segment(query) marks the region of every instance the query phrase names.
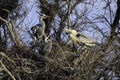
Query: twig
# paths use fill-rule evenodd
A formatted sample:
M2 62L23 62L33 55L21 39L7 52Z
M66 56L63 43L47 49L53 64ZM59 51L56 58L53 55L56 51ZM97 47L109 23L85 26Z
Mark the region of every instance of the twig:
M1 60L0 63L4 70L10 75L13 80L16 80L14 76L12 74L5 66L2 62Z
M17 36L15 32L15 35L14 32L12 30L14 26L13 25L13 24L6 20L1 17L0 18L1 21L2 19L3 23L4 21L9 32L10 37L14 43L18 48L21 48L21 45L18 35Z
M0 16L0 20L1 20L6 23L8 22L8 21L4 19L1 17Z
M14 63L14 61L9 58L5 53L1 52L0 51L0 55L1 55L6 58L11 62Z
M70 16L71 10L71 6L70 2L71 4L70 0L67 0L68 8L68 28L70 28L71 24Z

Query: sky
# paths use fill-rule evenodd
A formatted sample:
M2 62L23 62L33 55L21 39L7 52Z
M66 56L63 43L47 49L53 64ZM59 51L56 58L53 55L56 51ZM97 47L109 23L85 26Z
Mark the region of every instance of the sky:
M25 19L24 18L24 23L23 23L19 26L25 26L25 28L21 30L26 31L26 32L22 33L21 36L23 40L28 40L30 36L26 36L25 33L26 35L28 29L29 31L31 27L39 23L39 15L35 12L39 10L37 5L39 4L36 4L37 0L24 0L24 4L27 4L22 7L26 9L27 9L28 13ZM102 9L106 6L104 0L97 0L97 2L95 2L94 6L90 5L87 5L87 6L82 3L79 4L76 8L78 11L78 13L81 13L83 9L87 7L89 9L88 11L88 15L87 13L88 18L92 21L96 21L96 22L98 21L94 19L96 19L96 15L105 15L105 17L109 19L109 14L106 13L109 13L104 11L106 10ZM102 23L94 23L98 26L87 24L89 25L83 25L79 24L79 27L84 27L84 28L88 30L86 31L85 29L83 32L93 37L99 42L101 42L101 41L103 37L100 33L92 28L90 27L98 27L104 31L108 35L110 31L110 29L106 24L105 22L100 22ZM116 7L113 0L113 3L111 3L112 8L115 8L113 9L114 11ZM73 15L71 15L71 21L74 20L75 16Z
M19 25L20 29L19 27L18 31L20 34L20 36L23 41L23 42L27 43L25 42L31 42L32 40L28 32L29 31L31 31L31 27L39 23L39 16L36 12L38 9L39 11L37 4L38 6L37 1L38 0L23 0L23 6L22 4L23 11L24 9L27 13L25 18L23 20L23 18L19 20L18 19L18 23L22 20L24 21Z

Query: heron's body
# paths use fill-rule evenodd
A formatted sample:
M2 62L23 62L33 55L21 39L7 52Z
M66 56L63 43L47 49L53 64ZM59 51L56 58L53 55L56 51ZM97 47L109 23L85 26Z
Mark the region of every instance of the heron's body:
M38 40L42 38L42 36L46 35L45 34L44 29L45 28L41 27L41 24L36 24L38 25L33 26L31 29L33 33L33 34Z
M44 45L43 52L46 54L51 52L52 46L52 42L49 38L48 40L49 37L45 37L44 40Z
M65 32L68 32L71 38L75 44L77 43L84 44L88 46L95 46L96 45L96 41L91 37L81 32L77 32L76 30L68 29L64 29Z

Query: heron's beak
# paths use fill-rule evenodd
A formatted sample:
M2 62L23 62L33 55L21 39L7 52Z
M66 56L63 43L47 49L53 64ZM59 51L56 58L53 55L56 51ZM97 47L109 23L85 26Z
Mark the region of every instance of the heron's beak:
M52 18L49 16L42 16L44 20L45 19Z
M51 17L41 13L39 13L41 17L42 16L45 20L45 18L51 18ZM38 12L37 11L37 13L38 13Z
M50 16L46 16L43 18L52 18Z

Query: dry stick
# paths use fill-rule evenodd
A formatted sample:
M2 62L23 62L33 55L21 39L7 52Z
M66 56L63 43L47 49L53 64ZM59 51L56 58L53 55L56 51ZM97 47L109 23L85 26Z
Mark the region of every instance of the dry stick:
M68 8L68 29L72 28L71 27L71 26L70 13L72 12L71 5L71 0L67 0ZM73 51L75 51L75 43L73 43Z
M16 37L17 45L18 43L20 47L20 40L19 36L16 31L16 30L15 28L14 33L17 35L15 35ZM14 24L12 20L11 24L12 26L10 27L14 27ZM11 28L11 30L12 30L12 29Z
M16 46L20 48L20 44L19 41L16 40L18 40L16 36L14 34L12 30L12 26L8 21L6 24L9 31L11 35L11 37Z
M0 63L4 70L10 75L13 80L16 80L14 76L12 74L5 66L2 62L1 60Z
M0 51L0 55L1 55L6 58L11 62L14 63L14 61L9 58L5 53L1 52Z
M70 0L67 0L68 8L68 28L70 28L70 27L71 23L70 25L71 21L70 19L71 7Z
M19 48L21 48L20 41L18 38L18 36L16 37L13 32L11 28L12 28L12 25L6 20L1 17L0 16L0 21L1 19L4 23L5 22L7 28L10 33L10 36L15 45Z

